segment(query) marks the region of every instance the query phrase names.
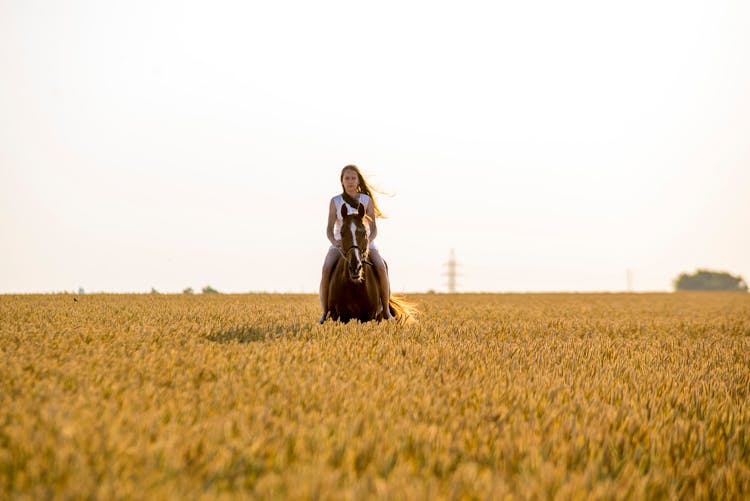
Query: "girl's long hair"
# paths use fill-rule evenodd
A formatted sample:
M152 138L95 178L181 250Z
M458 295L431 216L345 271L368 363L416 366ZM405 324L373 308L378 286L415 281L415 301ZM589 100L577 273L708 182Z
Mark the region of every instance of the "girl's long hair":
M341 172L340 179L342 186L342 190L345 192L343 185L343 177L345 171L350 170L354 172L358 175L359 183L358 192L366 194L371 198L375 216L377 218L385 218L385 215L381 211L378 206L374 193L378 193L382 194L383 192L371 186L366 180L356 165L351 164L344 167Z

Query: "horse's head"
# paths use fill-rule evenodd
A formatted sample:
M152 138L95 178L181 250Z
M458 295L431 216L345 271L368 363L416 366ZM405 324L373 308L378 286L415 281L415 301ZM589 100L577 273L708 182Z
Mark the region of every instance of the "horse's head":
M349 214L345 204L341 208L342 223L341 232L343 252L347 265L349 277L352 281L360 282L364 280L363 263L368 258L369 244L364 223L365 213L364 205L359 204L357 214Z

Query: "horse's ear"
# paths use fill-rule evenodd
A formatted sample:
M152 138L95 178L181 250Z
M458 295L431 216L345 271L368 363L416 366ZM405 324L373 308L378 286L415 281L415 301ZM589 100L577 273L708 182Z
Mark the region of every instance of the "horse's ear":
M348 214L348 211L346 207L346 204L342 204L340 212L341 214L342 220L344 217L345 219Z
M365 209L363 204L361 203L359 203L358 208L358 215L360 219L364 218L365 213Z

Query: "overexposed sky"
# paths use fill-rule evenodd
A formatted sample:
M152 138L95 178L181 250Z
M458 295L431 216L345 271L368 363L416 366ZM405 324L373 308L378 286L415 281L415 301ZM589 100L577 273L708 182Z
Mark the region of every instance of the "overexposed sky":
M326 2L56 1L0 0L0 292L104 291L173 292L210 285L221 291L317 291L320 269L328 244L324 236L329 198L340 191L339 171L353 162L392 197L379 198L388 219L379 222L378 245L390 266L393 291L446 290L445 264L453 248L459 261L459 291L559 291L626 290L629 269L634 290L668 290L678 273L705 267L750 277L750 2L736 1Z

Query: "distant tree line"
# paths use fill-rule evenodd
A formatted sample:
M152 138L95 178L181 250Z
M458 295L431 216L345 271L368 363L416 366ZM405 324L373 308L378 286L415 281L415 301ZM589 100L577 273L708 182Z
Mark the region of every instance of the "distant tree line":
M734 276L726 272L720 272L700 269L692 274L682 273L674 282L675 290L688 290L719 291L733 291L748 292L748 285L741 276Z
M219 291L215 289L211 286L207 285L203 287L201 293L206 294L219 293ZM184 295L185 294L194 294L194 291L192 287L188 287L183 290Z

